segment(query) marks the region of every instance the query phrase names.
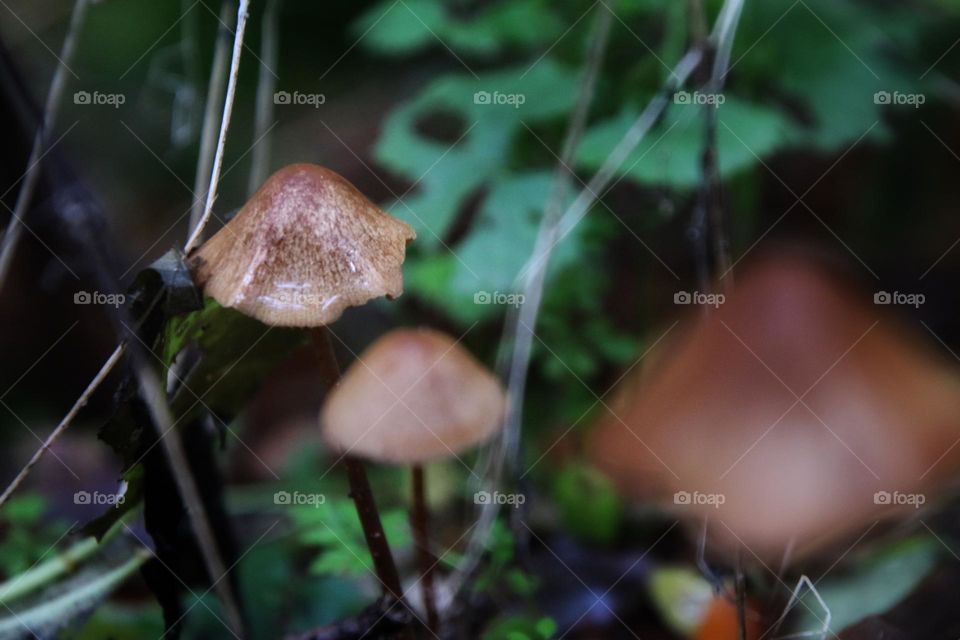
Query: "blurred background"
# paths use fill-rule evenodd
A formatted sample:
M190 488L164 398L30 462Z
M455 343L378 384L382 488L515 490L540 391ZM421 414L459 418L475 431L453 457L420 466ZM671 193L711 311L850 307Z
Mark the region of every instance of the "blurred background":
M923 304L896 306L901 319L950 361L960 347L958 175L960 171L960 1L874 2L846 0L746 0L720 94L705 90L711 67L701 64L676 94L669 81L685 53L705 44L723 3L712 0L396 0L335 3L252 1L211 233L245 202L265 175L291 162L312 162L331 168L419 233L406 255L404 296L351 311L334 328L342 366L390 327L426 325L448 332L491 369L503 355L505 323L521 270L532 255L592 48L601 39L604 49L581 138L565 170L564 208L580 193L651 101L666 95L668 103L638 146L619 165L581 223L558 244L548 270L525 394L519 464L529 527L499 523L489 535L489 554L458 637L521 638L737 637L734 630L703 631L712 596L695 565L696 540L670 527L674 519L652 509L631 509L584 452L584 441L611 387L674 321L692 311L675 294L701 290L718 252L703 237L724 236L734 274L760 256L798 248L829 265L867 296L889 290L923 295ZM90 250L79 244L56 194L57 179L69 174L100 206L95 235L112 251L110 270L125 288L141 270L186 240L216 42L231 46L237 6L203 0L104 0L87 7L44 171L0 296L0 480L7 484L72 405L118 342L105 305L85 304L76 294L99 291ZM377 596L360 559L364 551L340 474L321 445L316 424L325 388L313 352L295 349L230 419L231 430L218 457L243 559L236 570L256 637L277 637L354 615ZM115 491L124 464L96 434L112 414L120 372L113 373L0 515L0 572L8 579L54 556L98 510L75 501L75 491ZM0 220L9 221L30 155L38 106L45 101L74 5L66 0L5 0L0 8L4 66ZM920 585L942 594L957 582L957 546L955 513L947 507L933 536L905 534L835 585L834 618L850 624L908 601L909 588L886 594L884 585ZM49 637L114 638L160 637L164 631L161 610L142 579L134 575L108 598ZM474 516L464 465L444 461L431 468L431 495L444 571L456 566ZM402 565L411 552L405 513L406 477L399 469L371 470ZM203 588L184 623L183 637L230 637L214 616L215 596ZM330 497L324 505L289 510L276 529L275 490L308 485ZM703 179L708 132L703 101L720 96L715 115L716 185ZM699 205L715 196L724 215L718 228L698 223ZM757 598L786 603L768 574ZM850 593L872 593L889 607L870 611ZM269 97L258 126L257 89Z

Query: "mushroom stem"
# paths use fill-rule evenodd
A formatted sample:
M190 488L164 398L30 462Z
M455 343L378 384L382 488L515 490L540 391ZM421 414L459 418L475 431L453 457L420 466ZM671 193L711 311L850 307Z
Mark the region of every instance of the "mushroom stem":
M436 603L433 580L434 557L430 549L429 536L429 510L426 498L425 483L425 473L422 464L414 464L411 472L413 496L413 507L411 517L411 523L420 571L421 588L427 626L430 632L436 635L439 629L439 618Z
M350 496L354 501L357 512L374 565L375 572L384 589L384 594L402 601L403 592L398 572L382 524L369 482L364 464L360 459L346 454L343 461L347 474L350 490ZM328 330L324 325L313 330L315 343L321 349L325 362L325 372L331 386L339 381L340 371Z
M399 600L403 597L402 587L397 569L385 535L363 462L359 459L348 455L343 458L350 486L350 496L354 501L363 530L366 542L373 560L375 571L385 590L385 595L391 595Z
M746 607L746 583L741 561L741 556L738 550L736 561L735 578L736 607L738 628L738 636L739 640L747 640Z

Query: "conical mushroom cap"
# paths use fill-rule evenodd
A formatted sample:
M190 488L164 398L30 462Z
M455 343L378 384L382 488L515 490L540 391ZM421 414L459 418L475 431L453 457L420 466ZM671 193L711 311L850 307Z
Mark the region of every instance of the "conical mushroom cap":
M369 347L347 371L338 386L331 392L322 411L321 420L325 440L334 450L378 461L398 463L417 463L453 456L485 440L501 428L506 396L497 378L446 334L427 329L400 329L386 334Z
M624 389L634 397L613 404L618 417L605 421L591 437L591 458L625 489L639 495L651 487L699 529L708 516L710 539L727 548L744 546L765 560L779 562L788 546L796 558L819 552L859 535L882 516L916 511L904 496L925 495L956 471L960 457L954 446L960 438L960 380L952 367L887 313L887 308L857 301L865 296L842 284L829 271L804 259L782 256L745 270L726 303L704 320L692 321L664 351L645 379Z
M310 327L333 323L347 307L359 305L379 296L396 297L402 293L402 270L406 244L415 238L414 230L377 207L340 175L318 165L292 164L274 173L230 222L204 244L191 259L199 286L222 305L235 308L269 325Z

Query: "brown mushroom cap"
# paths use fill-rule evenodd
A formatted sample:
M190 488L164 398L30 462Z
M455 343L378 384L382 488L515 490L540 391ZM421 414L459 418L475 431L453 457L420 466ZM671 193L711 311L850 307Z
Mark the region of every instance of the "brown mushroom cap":
M455 455L485 440L501 428L506 396L499 380L448 335L429 329L399 329L385 334L363 352L347 371L338 386L331 392L321 413L324 440L335 450L379 461L403 464L419 463Z
M378 208L344 178L326 168L309 164L292 164L272 174L232 220L204 244L190 260L200 287L223 306L235 308L269 325L310 327L330 324L348 307L359 305L379 296L396 297L402 293L402 266L406 245L416 237L413 229Z
M859 302L863 294L841 284L829 271L797 257L780 257L745 271L728 301L704 320L693 321L658 355L657 364L623 391L632 396L613 404L618 417L604 420L592 435L589 447L592 460L630 493L656 490L673 509L697 523L709 516L711 539L726 548L743 546L768 561L779 561L786 548L793 547L795 559L857 536L882 516L914 511L911 505L891 506L877 492L906 495L933 492L957 468L960 456L954 446L960 437L960 381L954 369L879 307ZM705 496L722 496L722 504Z

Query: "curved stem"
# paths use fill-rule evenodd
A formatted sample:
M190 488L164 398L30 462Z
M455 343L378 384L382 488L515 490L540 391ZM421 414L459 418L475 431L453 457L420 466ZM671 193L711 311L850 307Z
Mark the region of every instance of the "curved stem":
M350 485L350 496L354 501L368 547L372 557L376 573L385 591L385 595L391 595L399 600L403 595L399 574L396 568L375 502L363 462L359 459L348 455L343 459Z
M367 545L372 557L376 574L384 589L384 595L388 595L402 601L403 591L398 572L382 524L369 482L363 461L353 456L347 455L343 459L350 487L350 496L354 501ZM326 327L319 327L314 332L314 340L324 357L327 376L331 385L336 384L340 377L340 371L330 338L329 331Z

